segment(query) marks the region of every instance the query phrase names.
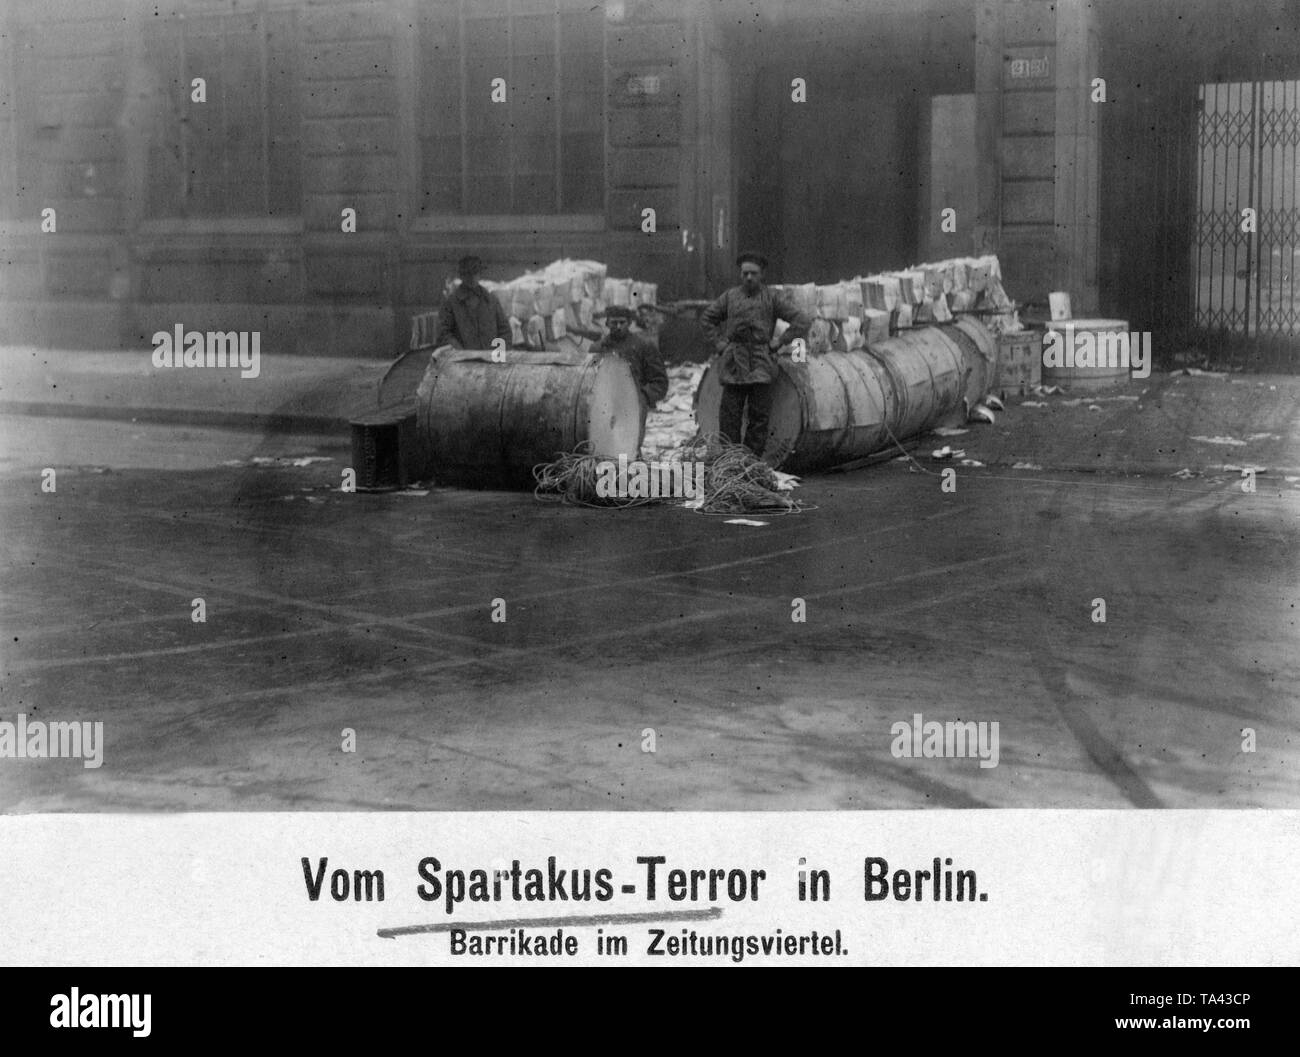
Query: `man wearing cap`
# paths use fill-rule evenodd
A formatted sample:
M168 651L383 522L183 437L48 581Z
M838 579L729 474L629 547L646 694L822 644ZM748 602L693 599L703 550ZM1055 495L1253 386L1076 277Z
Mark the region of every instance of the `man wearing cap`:
M610 306L605 312L605 320L608 331L607 335L591 347L592 354L616 355L627 362L643 401L643 410L654 407L668 392L668 380L662 357L655 344L642 336L631 333L630 325L636 314L630 307Z
M766 445L769 415L778 368L778 351L797 338L805 336L811 321L790 299L761 283L767 260L758 253L742 253L737 259L742 283L731 288L704 310L700 317L702 328L718 354L716 364L722 389L718 429L727 440L741 444L741 424L746 411L749 419L743 443L760 458ZM790 324L779 340L773 334L778 318Z
M445 300L440 312L434 345L453 344L463 349L490 349L495 338L502 338L509 347L513 339L508 318L500 304L478 281L483 269L482 261L476 256L465 256L458 263L459 283Z

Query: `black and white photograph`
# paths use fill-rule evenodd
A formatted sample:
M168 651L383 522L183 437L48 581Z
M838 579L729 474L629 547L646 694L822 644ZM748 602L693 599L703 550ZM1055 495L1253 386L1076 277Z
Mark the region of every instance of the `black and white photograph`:
M34 841L42 825L210 827L237 846L243 826L384 825L387 814L426 813L445 827L507 836L523 813L577 843L590 820L628 832L687 816L724 840L742 821L798 812L820 827L874 815L915 826L1003 826L1030 809L1068 843L1075 818L1158 827L1174 815L1230 811L1246 825L1293 821L1300 801L1300 3L1271 0L2 0L0 35L0 818ZM662 840L663 877L699 915L789 889L811 850L785 845L766 891L742 858L695 884ZM866 890L972 900L990 884L934 839L899 853L902 881L866 860ZM371 880L305 839L267 870L301 902L360 900ZM418 848L387 869L388 900L451 884ZM1114 861L1179 859L1182 838L1119 841ZM1101 940L1028 960L1102 964L1120 956ZM655 867L633 856L612 869L654 900ZM444 940L400 938L419 907L388 911L390 951ZM506 838L467 864L508 875L514 855ZM499 920L594 910L499 905ZM1093 924L1121 945L1130 920L1116 908ZM149 840L121 852L144 866L167 851ZM1205 938L1158 957L1201 962ZM987 854L1010 861L1016 840L990 837ZM17 948L6 961L46 961L54 950ZM1296 955L1280 937L1260 965ZM574 845L547 854L599 865Z

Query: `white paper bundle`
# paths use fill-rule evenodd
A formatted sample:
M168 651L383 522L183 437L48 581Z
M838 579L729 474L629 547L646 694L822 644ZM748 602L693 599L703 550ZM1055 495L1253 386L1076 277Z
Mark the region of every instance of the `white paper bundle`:
M866 344L874 344L889 338L889 324L891 312L877 309L866 309L862 326L863 330L863 339Z
M951 269L952 288L950 292L955 293L960 293L968 290L968 267L964 260L955 260L948 263Z
M535 305L532 288L522 284L512 284L510 288L511 298L508 314L522 320L526 320L535 313Z
M807 283L787 288L787 292L798 308L805 313L813 317L817 312L817 284Z
M607 305L630 307L632 303L632 279L604 279L602 290L602 298Z
M861 321L864 307L862 284L856 280L843 283L847 317Z
M931 301L945 293L945 286L943 270L941 267L930 267L923 270L924 280L924 300Z
M822 298L822 311L824 316L829 319L838 321L848 318L849 314L847 287L843 282L819 288Z
M824 355L832 350L831 325L825 318L814 318L808 332L807 339L808 351L809 355Z

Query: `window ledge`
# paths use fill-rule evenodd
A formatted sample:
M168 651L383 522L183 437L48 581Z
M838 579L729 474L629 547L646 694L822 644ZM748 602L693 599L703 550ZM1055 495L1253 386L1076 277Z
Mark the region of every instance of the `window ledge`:
M194 235L198 236L227 235L243 236L248 235L300 234L305 230L301 216L289 217L188 218L156 219L141 221L136 233L147 236L175 236Z
M462 232L475 233L499 231L576 232L604 231L606 224L604 214L530 215L483 215L469 216L457 214L420 216L412 221L411 230L415 232Z

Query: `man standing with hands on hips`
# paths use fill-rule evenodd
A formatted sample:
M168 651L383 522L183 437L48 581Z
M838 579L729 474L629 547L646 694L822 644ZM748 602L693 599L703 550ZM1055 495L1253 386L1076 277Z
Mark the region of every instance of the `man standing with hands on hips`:
M778 355L781 348L806 334L811 321L789 298L764 286L762 279L768 261L758 253L742 253L737 259L741 281L708 306L700 316L702 328L718 354L716 362L722 389L718 429L729 442L740 443L743 416L749 414L743 444L761 458L766 444L774 381L778 374ZM790 324L780 339L773 336L778 318Z

